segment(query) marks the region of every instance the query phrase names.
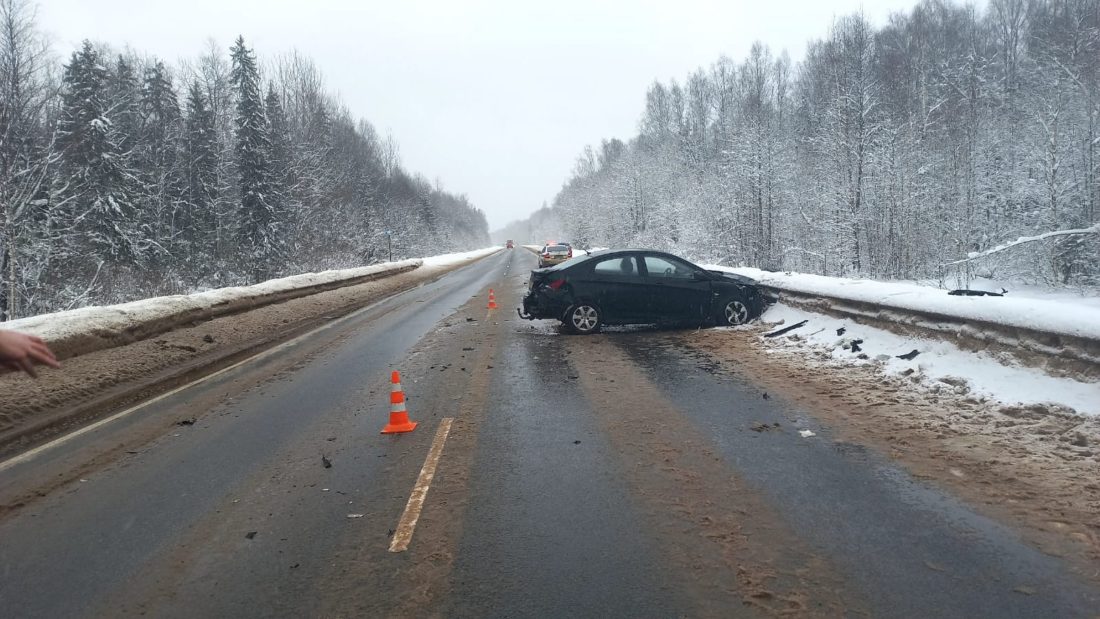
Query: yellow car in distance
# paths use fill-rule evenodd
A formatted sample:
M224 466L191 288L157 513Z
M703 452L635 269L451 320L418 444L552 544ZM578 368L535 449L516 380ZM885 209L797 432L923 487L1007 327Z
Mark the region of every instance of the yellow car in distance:
M572 247L569 244L559 243L557 244L549 244L544 246L539 253L538 267L542 268L557 265L573 257Z

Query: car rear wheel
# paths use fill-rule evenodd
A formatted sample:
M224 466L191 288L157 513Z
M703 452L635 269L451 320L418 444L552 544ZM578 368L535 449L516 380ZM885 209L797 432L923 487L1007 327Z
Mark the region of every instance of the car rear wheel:
M571 331L578 334L590 334L598 332L602 323L602 316L599 309L595 306L587 303L580 303L573 306L567 311L564 322L567 328Z
M745 324L749 322L751 314L748 305L740 299L735 298L729 300L723 305L716 322L721 326L737 326Z

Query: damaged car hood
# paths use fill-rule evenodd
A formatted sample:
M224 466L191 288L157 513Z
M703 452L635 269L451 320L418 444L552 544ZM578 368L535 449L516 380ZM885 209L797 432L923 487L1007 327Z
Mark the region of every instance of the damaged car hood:
M751 278L733 273L715 270L707 270L707 272L724 280L731 281L739 284L748 285L758 285L757 281Z

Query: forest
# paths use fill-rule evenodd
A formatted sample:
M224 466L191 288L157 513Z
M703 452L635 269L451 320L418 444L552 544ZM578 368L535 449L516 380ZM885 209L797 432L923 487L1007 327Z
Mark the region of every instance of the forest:
M227 48L210 41L200 56L172 64L148 55L87 40L67 58L59 59L36 22L35 6L27 0L0 0L0 316L3 320L90 305L253 283L280 276L481 247L488 243L487 219L464 196L452 193L401 166L399 146L392 136L381 137L368 121L359 119L326 89L322 71L308 58L295 52L260 61L242 36Z
M940 0L927 0L876 29L860 14L841 17L822 29L828 35L811 43L799 64L757 42L740 63L725 57L679 81L653 84L648 90L637 136L586 148L553 204L530 229L535 237L561 232L581 246L642 246L676 251L704 262L884 279L927 278L964 286L976 275L1090 289L1100 284L1100 8L1098 0L992 0L982 9Z

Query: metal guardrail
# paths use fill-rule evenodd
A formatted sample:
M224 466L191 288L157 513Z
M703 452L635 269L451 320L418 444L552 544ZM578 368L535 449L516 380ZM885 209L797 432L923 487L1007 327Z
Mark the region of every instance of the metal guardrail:
M65 332L61 336L48 338L48 343L60 360L125 345L162 334L182 326L249 311L269 305L344 287L356 285L412 271L423 263L419 260L410 260L372 273L271 292L258 292L212 303L200 302L166 310L138 323L129 318L125 304L119 306L117 320L107 319L92 329L75 329ZM45 315L38 317L45 321L66 321L64 317ZM111 310L114 306L101 309Z

